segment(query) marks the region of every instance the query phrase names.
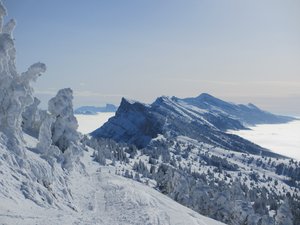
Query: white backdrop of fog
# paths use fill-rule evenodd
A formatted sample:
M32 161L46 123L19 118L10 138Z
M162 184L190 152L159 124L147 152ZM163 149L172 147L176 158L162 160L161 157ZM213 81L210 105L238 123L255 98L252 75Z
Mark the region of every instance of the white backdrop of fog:
M288 123L282 124L268 124L258 125L253 127L249 130L230 131L230 133L236 134L257 144L261 146L269 149L275 152L295 159L300 160L300 120L299 120Z
M79 125L78 130L80 132L84 134L88 134L100 127L106 122L107 122L109 118L115 115L115 113L99 113L95 115L75 115Z

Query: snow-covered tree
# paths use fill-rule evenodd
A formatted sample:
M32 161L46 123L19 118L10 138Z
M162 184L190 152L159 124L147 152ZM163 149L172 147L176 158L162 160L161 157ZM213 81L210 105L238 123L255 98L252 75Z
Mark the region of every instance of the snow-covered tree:
M56 146L52 144L52 137L51 126L55 120L56 119L52 116L48 114L46 114L42 122L41 123L39 131L38 138L39 141L36 148L37 150L42 156L44 158L51 164L52 166L55 161L63 161L63 156L61 150Z
M37 145L37 148L40 153L45 154L49 154L46 152L48 152L52 144L52 138L51 127L53 123L55 120L55 118L48 115L43 121L40 127L39 134L39 141Z
M94 151L93 156L95 160L96 161L100 163L102 165L106 165L106 159L104 153L105 152L100 149L98 149Z
M47 112L46 110L42 110L38 108L40 101L39 99L35 97L33 103L27 107L26 108L22 115L23 119L22 127L24 132L25 132L37 138L38 138L39 134L40 127L43 121L46 117L47 116Z
M33 94L33 90L31 86L31 82L36 81L37 77L47 69L44 63L36 63L30 66L28 70L20 75L17 71L15 66L16 52L14 44L14 40L12 34L14 28L16 24L15 20L10 20L7 24L3 26L3 19L6 14L6 10L0 1L0 131L4 133L8 138L8 145L10 150L13 151L19 155L24 155L24 151L19 147L23 139L21 126L22 122L22 114L25 110L25 108L33 103L34 99Z
M143 163L140 159L138 163L136 161L133 166L133 170L134 170L139 173L143 175L144 177L148 177L149 175L149 171L147 167L144 162Z
M55 119L52 125L52 140L53 144L57 146L63 153L72 143L76 143L80 138L78 131L77 133L78 123L75 116L74 116L72 100L73 100L73 91L69 88L59 90L56 96L49 100L48 106L48 110Z
M64 168L71 169L73 162L77 160L79 155L81 155L83 148L79 142L80 136L77 130L78 124L73 112L73 104L72 106L73 93L71 89L67 88L65 89L59 90L56 96L49 100L48 107L49 112L44 112L40 126L38 134L39 143L37 145L37 150L42 156L48 160L51 165L53 164L54 160L61 161Z
M275 225L293 225L292 218L292 216L288 201L288 199L286 199L281 205L277 211L277 213L275 217Z

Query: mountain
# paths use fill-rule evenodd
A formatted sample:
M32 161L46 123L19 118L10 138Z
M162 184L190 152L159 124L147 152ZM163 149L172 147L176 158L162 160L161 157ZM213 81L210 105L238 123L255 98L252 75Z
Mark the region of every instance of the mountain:
M244 128L241 122L232 117L202 109L186 102L174 98L160 97L151 106L124 99L116 117L108 123L107 135L128 143L117 143L111 139L91 138L77 132L78 125L73 109L73 91L69 88L59 90L57 94L49 100L47 111L38 108L40 101L34 97L32 83L47 69L43 63L35 63L20 75L15 66L16 52L12 32L16 23L11 20L3 26L0 22L0 103L0 224L109 224L115 225L142 224L171 224L182 225L191 224L222 225L221 221L230 225L242 224L247 225L298 225L300 221L300 162L278 156L236 136L226 134L224 130ZM0 21L3 21L6 11L0 0ZM136 143L139 148L130 143Z
M94 115L100 112L116 112L118 107L112 104L105 104L107 105L103 107L87 106L82 106L78 108L73 112L76 114L81 114L90 115Z
M271 113L264 111L260 109L256 106L250 103L247 105L230 103L214 97L206 93L204 93L194 98L186 98L181 100L189 104L208 111L230 116L238 120L243 124L247 125L266 124L283 123L290 122L296 118L285 116L275 115Z
M129 144L133 144L140 148L146 147L150 142L160 134L169 137L185 136L214 146L246 153L256 154L260 154L268 156L279 156L267 150L238 136L223 132L229 129L246 129L241 122L233 116L229 115L223 111L221 112L215 110L211 110L207 107L204 109L190 103L192 100L182 100L175 97L159 97L155 102L150 105L143 104L138 102L127 100L123 98L115 116L111 118L101 127L91 133L94 138L109 138L119 142L123 142Z
M299 224L300 218L300 162L274 153L240 137L226 133L226 129L247 129L244 125L246 123L242 116L227 114L231 111L235 113L239 110L244 110L244 113L267 116L269 120L279 122L283 118L288 122L291 118L277 116L264 112L253 106L243 106L231 104L204 94L200 99L181 99L174 97L159 97L150 105L131 100L123 99L114 117L110 118L103 126L91 133L93 138L85 141L86 145L93 147L95 160L103 165L111 164L117 168L116 173L130 179L133 179L153 187L178 202L204 215L230 225L240 224L255 225ZM263 120L254 120L258 123Z

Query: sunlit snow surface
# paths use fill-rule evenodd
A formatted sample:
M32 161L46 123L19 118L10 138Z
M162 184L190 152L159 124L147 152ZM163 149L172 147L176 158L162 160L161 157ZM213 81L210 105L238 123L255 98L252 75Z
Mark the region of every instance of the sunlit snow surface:
M99 113L95 115L83 115L79 114L75 115L78 121L79 126L78 131L84 134L87 134L95 130L100 127L106 122L107 122L109 118L115 115L115 113L110 113L112 112L107 113L103 112L105 113Z
M31 225L35 224L42 225L138 225L146 224L157 225L226 225L222 223L201 215L188 208L181 205L156 190L136 181L115 175L115 167L107 166L101 166L96 162L92 160L93 149L88 148L88 151L84 151L81 160L81 166L77 163L73 170L68 172L65 184L67 188L66 193L71 193L73 199L69 199L58 198L51 207L42 201L40 206L36 204L32 201L24 197L20 189L20 184L26 183L29 179L13 167L8 164L7 161L0 157L0 171L3 171L0 177L0 225ZM34 166L45 172L50 165L37 154L28 150L26 159L30 165ZM54 182L45 193L56 194L62 192L57 186ZM25 139L29 147L33 147L37 144L37 140L25 134ZM61 176L60 180L54 180L58 183L63 180L64 171L60 169L53 171ZM0 154L1 156L9 152L6 147L0 145ZM33 192L38 186L40 191L45 189L37 182L32 182L37 186L32 186ZM37 198L39 194L34 192L33 198ZM29 170L28 172L29 176L35 176Z
M252 127L248 127L252 130L248 130L230 131L230 133L236 134L253 142L271 150L277 153L300 160L300 120L295 121L283 124L269 124L259 125Z

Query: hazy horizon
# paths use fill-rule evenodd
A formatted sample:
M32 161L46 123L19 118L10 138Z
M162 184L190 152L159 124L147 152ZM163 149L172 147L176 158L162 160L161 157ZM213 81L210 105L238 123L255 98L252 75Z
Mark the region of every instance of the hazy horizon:
M66 0L65 1L3 0L8 10L8 18L15 18L18 24L14 33L17 50L17 65L23 72L32 62L41 61L47 64L47 72L39 78L35 87L37 96L43 101L43 106L60 88L71 87L74 91L74 107L85 105L103 105L107 103L119 104L121 97L126 97L149 103L162 95L184 97L193 97L205 92L227 101L246 104L250 102L270 112L288 115L300 115L300 84L300 13L300 2L296 0L281 1L277 0L243 1L230 0L226 1L136 1L105 1L91 0L87 2Z

